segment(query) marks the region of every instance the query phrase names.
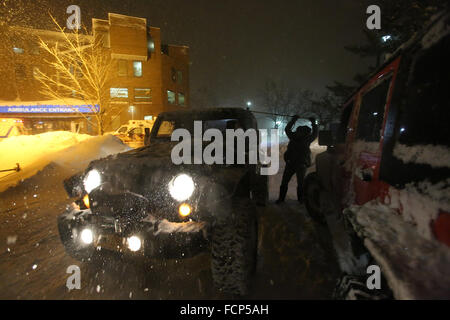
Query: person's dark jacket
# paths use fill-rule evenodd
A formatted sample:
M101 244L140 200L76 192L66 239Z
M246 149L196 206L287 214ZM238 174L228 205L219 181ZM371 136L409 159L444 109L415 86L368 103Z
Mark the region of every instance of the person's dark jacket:
M312 118L308 119L312 122L312 132L310 129L308 134L302 134L298 129L293 133L292 128L298 118L299 117L295 116L291 120L287 125L285 129L286 134L289 139L289 143L286 151L284 155L284 159L286 162L295 166L299 165L303 165L307 167L311 166L311 157L310 144L317 138L318 132L318 127L315 121L316 120Z

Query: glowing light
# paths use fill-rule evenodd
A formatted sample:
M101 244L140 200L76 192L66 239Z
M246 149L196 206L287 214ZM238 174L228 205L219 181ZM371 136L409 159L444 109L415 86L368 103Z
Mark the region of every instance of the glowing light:
M191 207L187 204L184 203L179 206L179 212L180 216L184 217L188 217L186 216L190 215L191 211Z
M392 36L390 35L384 35L386 36L382 36L382 40L383 42L387 42L388 40L392 40Z
M127 238L127 242L128 246L129 249L134 252L138 251L141 247L141 241L139 237L135 236L130 236L132 237Z
M179 201L183 201L189 198L192 194L195 188L194 182L193 181L191 177L185 174L180 174L182 175L179 175L169 183L169 191L172 197L177 200Z
M91 229L86 228L81 232L80 237L83 243L84 242L86 244L91 244L93 241L93 233Z
M101 178L100 174L97 170L93 169L94 170L89 171L84 180L84 185L85 189L88 193L92 191L94 189L98 187L101 183Z
M89 197L87 194L83 197L83 202L87 208L90 208Z

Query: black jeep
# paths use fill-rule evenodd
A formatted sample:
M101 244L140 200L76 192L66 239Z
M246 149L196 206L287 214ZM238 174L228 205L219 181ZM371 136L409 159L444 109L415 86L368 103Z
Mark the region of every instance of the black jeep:
M171 157L172 148L179 142L171 142L171 134L176 129L183 128L193 134L194 121L202 121L203 129L214 128L223 131L230 128L257 129L256 121L251 112L241 109L210 109L199 111L180 111L160 113L152 129L148 145L134 150L91 162L85 171L66 180L64 186L69 195L77 199L57 220L61 239L68 253L79 260L90 261L105 249L130 258L177 258L189 257L206 250L211 250L211 268L215 287L225 292L242 295L247 293L250 277L256 265L257 235L256 202L264 204L268 194L266 177L260 175L260 164L227 165L223 164L173 164Z

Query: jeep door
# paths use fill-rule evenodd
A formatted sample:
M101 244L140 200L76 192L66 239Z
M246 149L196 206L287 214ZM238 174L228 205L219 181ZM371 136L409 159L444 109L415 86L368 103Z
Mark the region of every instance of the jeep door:
M344 183L344 190L348 190L348 196L344 201L344 205L350 205L354 203L360 205L378 197L383 188L383 184L379 181L379 173L386 120L390 104L399 65L400 57L388 65L381 71L371 78L361 89L356 95L352 119L349 129L350 133L347 138L346 160L344 166L344 170L348 178Z

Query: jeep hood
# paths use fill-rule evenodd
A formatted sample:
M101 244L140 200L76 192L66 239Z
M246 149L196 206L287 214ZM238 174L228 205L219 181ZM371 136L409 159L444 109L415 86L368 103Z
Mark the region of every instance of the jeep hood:
M203 164L177 165L173 164L171 157L171 152L172 148L178 142L166 142L162 143L155 143L149 146L114 155L98 160L92 161L85 173L95 168L99 171L102 178L102 183L107 185L107 192L114 193L131 192L150 197L157 197L162 196L158 193L166 193L168 182L179 174L184 173L192 176L197 187L201 190L202 194L214 193L214 197L228 197L234 194L235 189L248 170L247 166L207 165Z

